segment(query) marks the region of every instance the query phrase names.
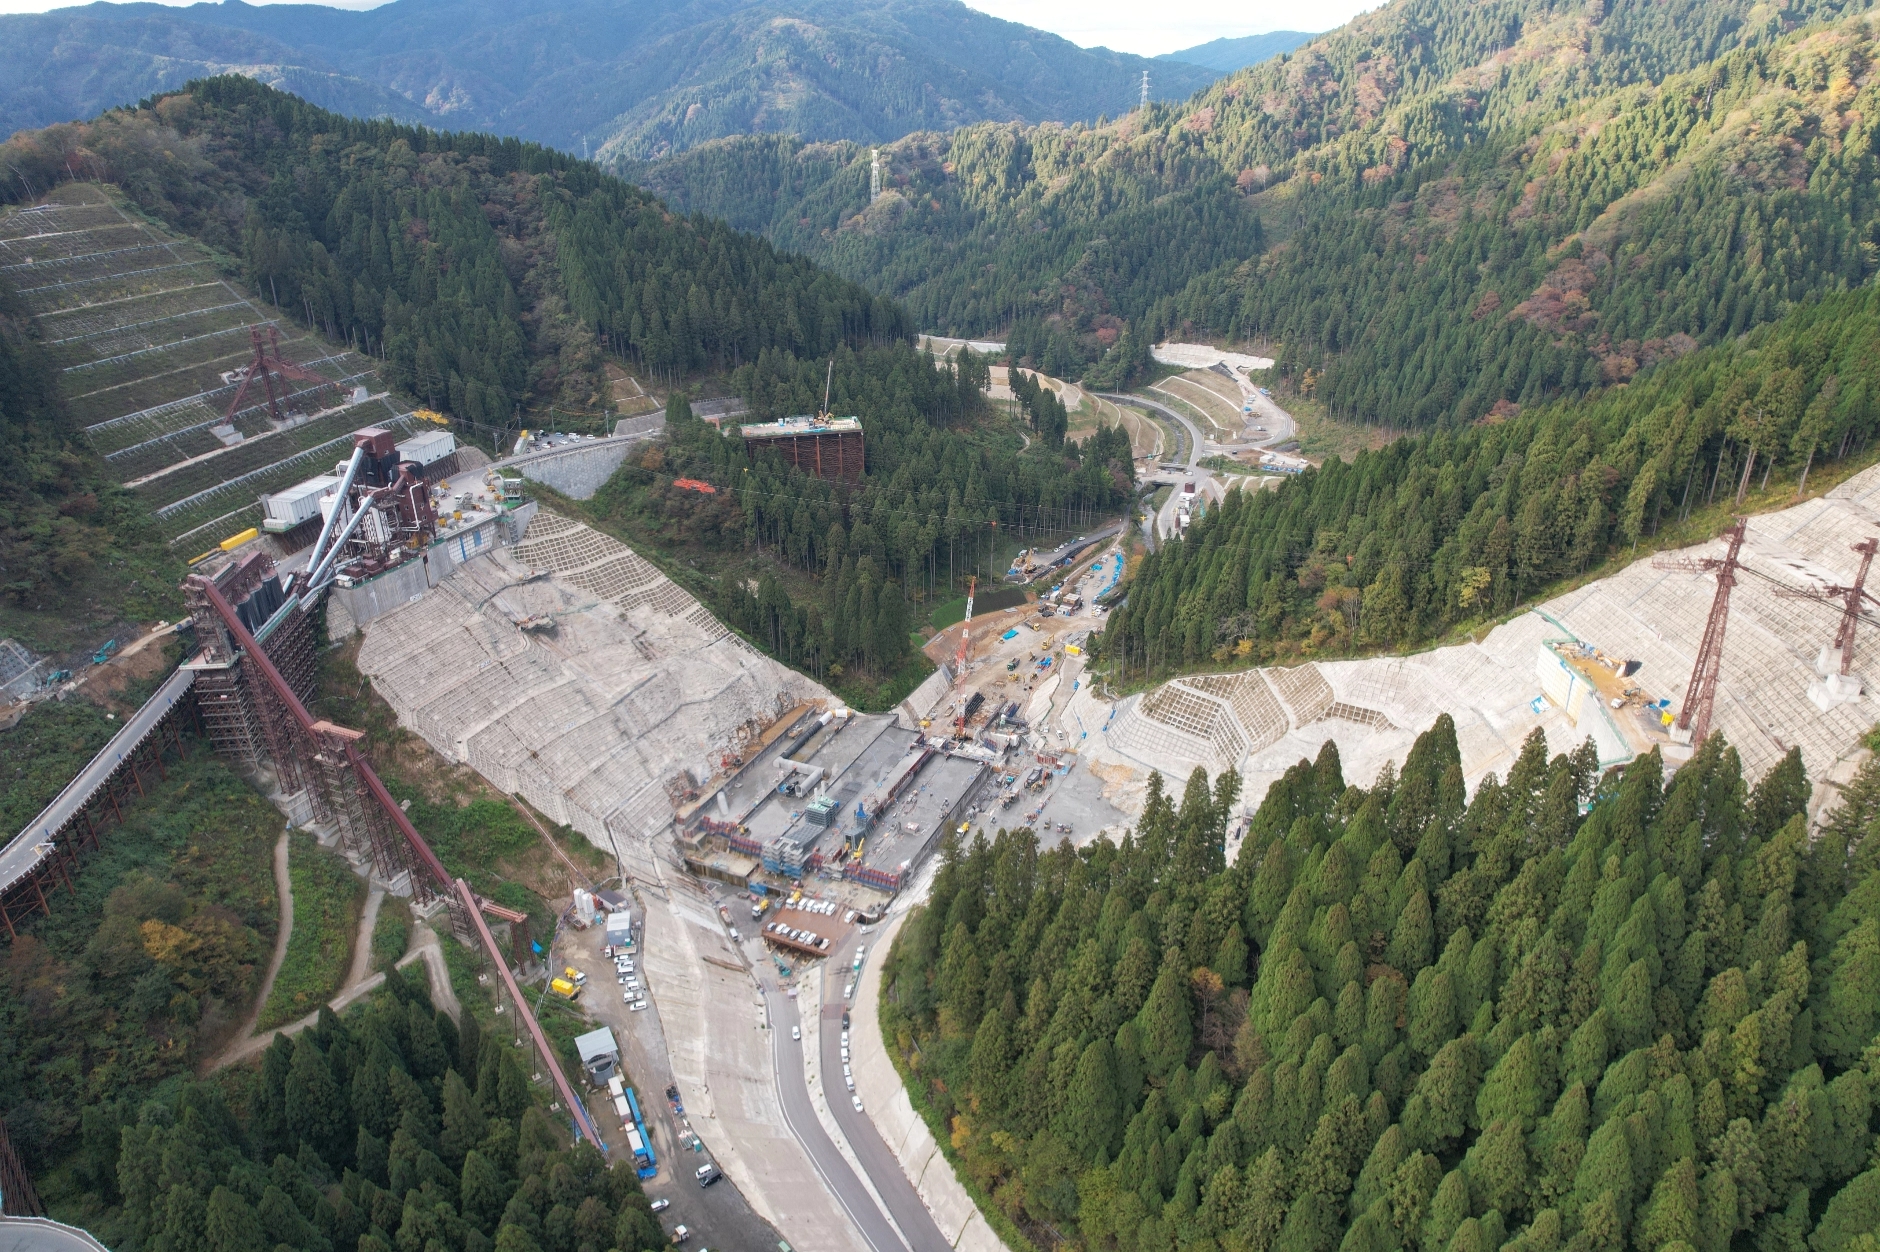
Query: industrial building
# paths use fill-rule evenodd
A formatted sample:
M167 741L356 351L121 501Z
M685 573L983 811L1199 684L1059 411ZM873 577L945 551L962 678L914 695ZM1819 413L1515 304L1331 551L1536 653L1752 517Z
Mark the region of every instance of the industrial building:
M859 481L864 469L864 437L860 419L856 417L798 416L767 423L742 425L740 429L748 455L754 458L762 451L774 451L790 464L818 478L835 479L853 483Z

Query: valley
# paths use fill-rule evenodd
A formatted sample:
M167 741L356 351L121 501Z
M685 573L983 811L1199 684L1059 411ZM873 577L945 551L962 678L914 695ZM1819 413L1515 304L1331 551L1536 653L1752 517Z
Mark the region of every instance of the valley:
M1880 622L1871 566L1880 537L1877 16L1865 0L1393 0L1330 31L1223 38L1156 59L1085 47L949 3L394 0L377 8L107 5L0 19L0 163L0 803L0 1237L146 1252L642 1252L766 1247L928 1252L1880 1252Z

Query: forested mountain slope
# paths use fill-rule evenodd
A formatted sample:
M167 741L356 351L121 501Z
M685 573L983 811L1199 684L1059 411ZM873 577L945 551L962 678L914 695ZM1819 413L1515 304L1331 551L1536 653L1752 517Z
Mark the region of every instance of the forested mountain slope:
M44 335L5 278L0 276L0 596L0 631L41 652L75 646L87 631L107 628L120 620L153 621L180 609L174 586L182 567L145 524L148 514L134 496L120 488L95 453L84 445L60 398L58 369Z
M98 4L44 13L0 16L0 134L88 117L199 78L239 71L334 110L357 116L388 116L411 122L429 117L429 110L380 85L321 65L272 37L238 28L192 21L167 8L130 14L126 5Z
M1711 504L1773 482L1779 499L1799 491L1808 472L1867 452L1880 428L1880 287L1870 284L1808 305L1740 339L1695 352L1585 399L1556 401L1502 420L1408 437L1345 462L1335 459L1268 492L1236 492L1189 529L1184 539L1146 557L1102 636L1101 653L1133 680L1242 657L1271 662L1369 648L1409 648L1464 624L1497 618L1560 579L1579 575Z
M1225 78L1180 107L1157 106L1105 128L968 127L948 135L913 135L887 152L894 194L869 205L867 160L859 150L740 139L632 172L673 203L723 214L908 301L924 326L980 334L1028 317L1047 319L1065 337L1064 353L1091 363L1116 342L1122 321L1143 320L1146 329L1280 340L1287 371L1324 370L1321 393L1341 416L1403 424L1478 417L1500 399L1519 404L1617 376L1683 346L1777 317L1790 302L1858 280L1854 255L1874 223L1858 185L1872 148L1859 96L1875 41L1863 0L1825 0L1773 12L1747 3L1401 0L1281 58ZM1261 257L1262 238L1285 241Z
M979 13L953 0L874 0L864 5L818 0L691 0L673 5L641 0L397 0L363 12L308 4L249 5L234 0L176 8L155 4L95 4L30 16L0 16L0 65L12 68L0 90L0 133L87 116L213 74L239 70L340 111L513 135L567 151L607 148L632 157L654 156L734 132L781 131L818 139L887 140L918 129L990 120L1092 119L1130 106L1143 70L1153 69L1157 98L1182 99L1218 76L1212 69L1078 47L1052 34Z
M469 421L502 428L520 404L590 396L600 389L601 338L656 376L734 367L771 349L816 356L837 346L906 338L910 323L893 304L714 221L676 218L650 197L576 159L518 141L343 118L239 76L203 81L142 108L109 112L94 121L17 134L0 150L20 175L8 199L81 171L121 185L142 209L239 260L242 280L283 308L310 313L315 326L384 357L386 373L401 389Z
M1751 790L1731 749L1716 735L1666 784L1656 753L1597 780L1590 751L1549 759L1536 731L1504 784L1490 778L1465 800L1454 730L1445 716L1370 791L1345 785L1332 743L1269 790L1229 867L1222 846L1238 780L1192 777L1178 808L1154 786L1140 825L1125 843L1042 851L1028 829L948 844L928 903L909 920L883 972L882 1026L937 1134L989 1206L1045 1246L1067 1241L1108 1252L1395 1252L1730 1252L1872 1252L1880 1225L1880 1158L1874 1154L1874 1085L1880 1060L1880 765L1869 765L1823 838L1808 839L1800 758L1793 754Z
M205 81L139 109L13 137L0 155L22 174L22 192L82 170L118 182L141 208L237 259L247 286L379 358L394 385L486 435L513 427L515 411L593 398L609 347L672 387L714 374L766 418L815 411L832 376L836 410L865 418L869 465L859 485L844 491L767 457L751 467L741 446L675 403L668 450L627 466L590 506L595 522L674 557L675 574L777 656L825 680L893 684L921 677L909 667L909 603L945 599L975 571L990 577L1003 539L1073 532L1128 500L1133 474L1126 437L1104 435L1081 447L1045 432L1030 444L985 405L983 363L938 367L911 346L911 322L901 307L714 220L676 217L647 195L583 162L522 142L341 118L239 76ZM674 477L700 478L725 489L708 495L674 487ZM848 687L864 703L876 692Z
M1241 37L1214 39L1202 44L1157 56L1155 60L1181 62L1229 73L1256 64L1303 45L1317 36L1309 33L1294 31L1272 31L1266 33Z

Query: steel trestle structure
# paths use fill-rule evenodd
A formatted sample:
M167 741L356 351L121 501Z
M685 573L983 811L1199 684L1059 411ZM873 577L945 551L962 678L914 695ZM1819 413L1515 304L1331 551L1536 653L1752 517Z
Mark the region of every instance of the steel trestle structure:
M360 749L364 733L313 718L297 688L258 639L219 582L238 590L263 584L273 575L270 561L252 573L241 566L221 578L196 573L186 578L186 594L198 614L198 637L205 655L222 649L232 654L217 661L239 660L246 696L283 787L294 777L321 819L333 821L354 851L369 858L382 876L399 887L407 884L414 900L422 904L441 901L449 911L453 932L467 944L480 946L495 965L521 1034L529 1040L574 1123L577 1136L603 1147L589 1114L570 1085L558 1059L515 982L505 958L481 914L486 911L513 920L514 914L478 897L463 879L451 875L409 820ZM298 618L308 633L306 686L311 687L311 628L307 608L290 597L262 628L294 631L291 621ZM290 655L299 648L291 632L275 645ZM208 614L219 629L203 630Z
M20 923L35 913L51 913L47 896L62 887L76 895L73 879L81 854L100 848L103 833L113 821L120 822L131 798L144 796L147 777L165 778L164 753L173 750L179 757L185 752L180 719L187 714L195 673L179 669L160 688L31 824L0 849L0 924L9 939L16 937Z

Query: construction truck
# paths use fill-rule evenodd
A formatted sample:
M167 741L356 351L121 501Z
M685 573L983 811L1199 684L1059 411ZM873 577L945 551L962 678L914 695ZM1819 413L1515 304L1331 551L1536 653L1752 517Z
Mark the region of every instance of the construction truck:
M570 1001L576 1000L580 994L581 988L572 981L562 977L556 977L549 984L549 993Z

